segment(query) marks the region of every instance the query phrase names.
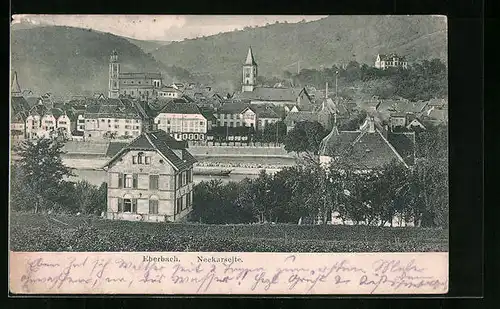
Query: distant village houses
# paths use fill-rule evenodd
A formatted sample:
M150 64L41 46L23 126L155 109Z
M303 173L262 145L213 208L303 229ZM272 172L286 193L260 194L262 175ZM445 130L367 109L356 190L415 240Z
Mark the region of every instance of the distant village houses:
M157 128L165 131L175 138L179 140L198 141L202 141L206 139L207 131L211 129L211 122L208 121L196 104L188 103L171 103L165 105L157 114L157 115L154 119L154 123L157 124Z

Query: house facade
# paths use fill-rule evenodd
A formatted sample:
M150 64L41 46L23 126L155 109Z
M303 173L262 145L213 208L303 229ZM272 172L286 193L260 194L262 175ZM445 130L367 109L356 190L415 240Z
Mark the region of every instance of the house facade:
M133 138L139 136L142 132L147 123L148 116L143 108L137 102L122 98L120 99L107 99L87 106L83 117L85 121L85 138L89 140L113 138L121 137L122 138Z
M158 91L158 98L179 98L183 95L182 91L177 88L171 86L169 87L163 87L159 90Z
M221 127L249 127L257 129L257 114L252 107L246 104L232 103L228 103L215 110L214 115L218 121L216 126Z
M173 103L173 102L165 105L154 119L154 123L156 123L158 128L168 133L175 138L179 140L200 141L205 140L208 129L208 121L196 105L197 104L183 103Z
M408 67L408 63L405 57L399 56L397 54L393 53L392 54L386 55L382 54L378 54L375 61L375 68L381 69L394 68L400 68L407 69Z
M41 138L62 137L66 139L71 138L71 126L72 122L66 111L59 108L48 108L44 105L40 103L31 108L27 115L25 125L26 138L29 139Z
M192 209L193 195L193 165L196 161L192 155L188 152L186 142L178 142L162 130L156 130L143 133L115 154L104 167L108 174L107 211L107 218L113 220L145 221L154 222L173 222L183 220Z

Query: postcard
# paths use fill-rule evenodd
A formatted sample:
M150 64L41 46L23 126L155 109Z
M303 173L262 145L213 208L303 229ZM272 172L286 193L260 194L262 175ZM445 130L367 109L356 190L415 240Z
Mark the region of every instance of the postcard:
M43 294L253 295L444 294L448 293L449 206L448 195L448 109L447 18L433 15L406 16L188 15L13 15L11 25L9 247L9 287L12 296Z

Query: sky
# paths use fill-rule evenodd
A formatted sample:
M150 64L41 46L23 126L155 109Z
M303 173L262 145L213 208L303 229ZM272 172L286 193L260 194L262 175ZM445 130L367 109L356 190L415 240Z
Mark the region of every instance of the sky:
M263 26L268 23L282 22L286 21L291 23L303 20L310 21L317 20L326 16L307 15L303 16L297 15L29 15L14 15L12 23L18 26L32 26L55 25L76 27L111 33L118 35L137 39L146 40L178 41L188 38L192 38L216 34L222 32L228 32L248 26Z

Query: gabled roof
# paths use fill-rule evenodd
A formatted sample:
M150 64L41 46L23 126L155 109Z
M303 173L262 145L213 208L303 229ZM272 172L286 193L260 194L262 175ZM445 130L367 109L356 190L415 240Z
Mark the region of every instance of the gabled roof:
M26 112L29 111L30 107L29 104L24 97L20 96L21 97L16 96L18 97L13 96L12 98L11 96L11 107L17 114L17 112L26 111Z
M171 102L166 104L165 104L161 110L160 109L159 113L176 114L201 114L200 110L196 104L188 103L175 103Z
M245 65L255 65L256 67L257 63L255 61L255 60L252 49L250 46L249 48L245 62Z
M188 144L184 141L178 141L162 130L157 130L155 131L147 132L143 133L117 152L106 164L105 167L108 167L125 153L131 150L155 150L167 160L169 161L176 170L181 170L193 165L197 161L186 149ZM119 145L114 145L113 147L119 147Z
M386 139L381 131L376 127L372 132L367 128L357 131L342 131L329 134L322 142L320 151L320 155L334 158L338 158L343 162L355 168L364 169L369 169L378 168L390 163L394 160L408 166L406 162L391 143Z
M387 139L389 142L403 159L407 165L413 165L415 161L416 142L415 139L415 132L403 132L399 133L389 132L387 135Z
M274 107L268 106L263 106L255 105L251 105L252 109L257 115L260 118L281 118L281 113L277 112Z
M216 114L238 114L244 112L246 108L249 108L250 106L249 104L239 103L226 103L219 108L217 109Z
M292 122L309 121L318 121L318 113L310 111L297 111L299 112L288 113L284 120L287 125L291 124Z
M146 119L148 116L146 112L138 102L123 98L121 99L111 99L103 100L87 105L87 107L84 114L86 118L114 118L137 119Z

